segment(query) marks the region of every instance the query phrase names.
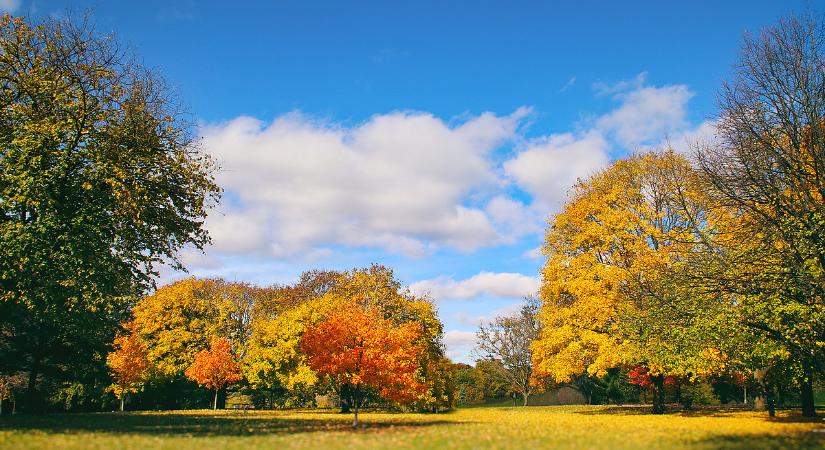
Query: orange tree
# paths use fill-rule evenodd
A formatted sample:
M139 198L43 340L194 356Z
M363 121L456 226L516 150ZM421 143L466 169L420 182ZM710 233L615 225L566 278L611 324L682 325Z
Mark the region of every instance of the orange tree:
M120 401L120 411L124 411L124 400L127 393L136 392L141 389L149 364L146 347L134 331L134 323L130 322L125 325L126 334L119 335L114 341L114 350L108 354L107 363L115 382L109 388Z
M184 372L187 377L199 384L215 391L213 409L217 409L218 391L230 383L238 381L243 378L240 366L237 361L228 340L224 338L214 338L210 343L210 349L202 351L195 355L194 363Z
M418 363L425 349L416 343L421 332L421 325L412 322L396 325L384 318L378 310L351 303L328 315L325 320L306 330L301 341L301 349L307 356L309 366L321 376L327 376L340 385L348 384L352 387L349 391L354 412L353 426L358 426L358 414L366 390L374 388L384 399L402 404L414 402L427 391L427 385L420 378Z

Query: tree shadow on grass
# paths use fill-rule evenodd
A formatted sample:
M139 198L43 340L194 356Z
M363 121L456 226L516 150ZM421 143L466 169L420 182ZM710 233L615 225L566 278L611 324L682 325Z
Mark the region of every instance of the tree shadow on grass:
M37 416L26 416L6 417L0 420L0 431L31 431L68 434L93 433L166 435L205 436L241 436L271 434L285 434L323 432L363 432L389 430L399 430L443 425L454 423L445 420L395 421L377 422L363 421L357 430L352 427L352 416L337 416L331 415L327 418L303 418L238 414L156 413L99 413L95 414L56 414Z
M755 412L752 408L740 406L698 406L691 409L687 410L677 405L668 405L664 414L683 417L732 417L742 413L751 412ZM576 414L589 415L653 415L651 405L626 405L624 406L606 406L590 409L586 409L575 411ZM764 412L764 419L772 422L789 423L803 423L818 422L822 421L823 411L818 411L819 417L803 417L794 410L787 410L789 414L785 414L772 418L768 417L767 412Z
M723 448L727 450L779 449L820 449L825 448L825 435L821 433L808 432L804 433L785 435L753 435L749 436L735 435L726 435L716 436L701 441L695 442L692 446L698 449L718 449Z

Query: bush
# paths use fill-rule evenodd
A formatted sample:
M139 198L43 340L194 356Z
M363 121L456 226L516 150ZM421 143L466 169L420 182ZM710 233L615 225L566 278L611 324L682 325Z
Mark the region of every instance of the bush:
M681 385L681 402L686 409L690 409L694 405L705 405L718 404L720 403L718 398L714 393L712 386L706 382L698 382Z

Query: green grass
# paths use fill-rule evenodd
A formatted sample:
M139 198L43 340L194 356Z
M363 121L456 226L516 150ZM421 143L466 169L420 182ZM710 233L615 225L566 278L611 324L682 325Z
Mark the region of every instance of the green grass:
M776 420L768 420L765 414L745 411L719 410L669 414L655 417L640 408L564 406L560 407L498 407L465 409L439 415L371 413L363 414L364 427L357 430L350 428L351 416L328 411L272 411L243 413L202 411L170 412L76 414L0 417L0 449L135 449L152 448L182 450L219 448L234 449L268 448L283 449L435 448L452 449L504 448L617 449L655 448L746 449L825 448L825 433L812 431L825 428L825 423L820 419L805 421L782 412Z

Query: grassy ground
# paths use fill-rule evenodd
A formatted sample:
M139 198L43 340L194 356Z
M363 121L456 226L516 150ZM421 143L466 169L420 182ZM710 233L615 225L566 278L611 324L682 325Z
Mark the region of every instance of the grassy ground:
M466 449L495 448L630 449L643 448L752 449L825 448L825 432L813 431L825 428L823 420L806 421L781 413L776 420L768 420L764 413L724 410L678 413L654 416L639 408L576 406L578 407L476 408L435 415L370 413L363 414L364 428L354 430L350 428L351 417L328 411L283 411L243 413L200 411L176 412L72 414L31 417L0 417L0 449L105 449L154 448L175 450L221 448L232 449L273 448L278 449L335 448L407 448Z

